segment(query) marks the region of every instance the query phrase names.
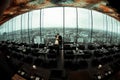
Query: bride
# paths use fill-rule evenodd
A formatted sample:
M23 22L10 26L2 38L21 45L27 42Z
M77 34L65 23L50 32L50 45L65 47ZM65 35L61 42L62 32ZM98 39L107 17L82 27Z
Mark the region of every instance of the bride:
M54 37L56 37L55 40L55 45L59 45L59 35L58 34Z

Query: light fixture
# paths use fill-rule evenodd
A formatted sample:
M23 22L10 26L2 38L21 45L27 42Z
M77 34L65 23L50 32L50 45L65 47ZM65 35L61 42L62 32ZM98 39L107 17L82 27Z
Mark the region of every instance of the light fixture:
M43 80L44 80L44 78L40 79Z
M34 79L34 76L30 76L31 79Z
M35 80L40 80L40 78L38 77L36 77Z
M8 54L7 56L8 60L10 57Z
M98 80L100 80L102 77L100 75L97 76Z
M34 68L32 69L36 69L36 65L31 66Z
M19 73L22 71L18 70L18 74Z
M78 51L79 50L76 46L76 51Z
M105 76L109 75L107 74L109 73L105 73Z
M26 52L26 49L23 49L23 52Z
M108 74L111 74L111 71L108 71Z
M10 11L9 15L13 15L15 13L11 12Z
M100 63L98 66L98 69L102 68L102 65Z
M24 75L26 73L22 71L21 74L22 75Z

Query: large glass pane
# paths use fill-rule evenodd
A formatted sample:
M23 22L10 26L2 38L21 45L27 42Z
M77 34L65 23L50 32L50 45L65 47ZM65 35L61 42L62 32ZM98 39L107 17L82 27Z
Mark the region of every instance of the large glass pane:
M0 41L2 41L2 26L0 26Z
M118 35L118 22L115 18L115 23L114 21L115 27L115 35L116 41L114 41L118 43L118 37L117 39Z
M44 43L47 45L50 43L55 43L55 35L58 33L63 36L62 37L64 42L77 43L92 43L90 42L99 43L113 43L120 42L120 36L119 38L120 30L120 22L113 18L109 16L98 12L93 10L89 10L81 8L71 7L56 7L52 8L46 8L39 10L35 10L18 16L8 21L2 25L1 24L0 31L0 40L7 40L19 42L36 43Z
M91 32L91 28L90 23L91 25L91 20L90 13L91 11L86 9L78 8L78 42L81 42L86 43L90 42L90 40L91 34L90 36Z
M104 27L103 23L104 25L103 21L104 23L103 18L103 14L95 11L92 11L92 16L93 14L92 18L93 16L93 26L92 39L94 43L103 43L104 37L104 33L105 35L104 31Z
M42 16L43 14L42 21L43 19L42 24L42 28L43 26L44 30L42 30L42 33L44 37L44 40L45 44L52 43L56 42L55 41L55 36L58 32L60 35L63 35L63 8L61 7L57 8L49 8L42 10Z
M107 29L107 42L110 43L111 43L111 37L112 31L112 27L111 22L112 24L111 19L111 17L107 17L107 26L108 24Z
M118 22L118 42L120 45L120 22Z
M2 28L3 28L3 34L2 32L3 39L1 39L6 41L7 39L7 32L6 31L7 27L7 23L5 23Z
M10 38L9 33L10 21L8 21L7 25L8 23L7 30L7 37L8 35L7 39L9 40Z
M21 15L17 16L15 20L17 20L15 22L16 26L15 31L16 37L15 35L16 41L17 42L21 42L21 25L22 27L21 22Z
M12 31L13 35L13 41L17 40L16 39L16 31L15 33L16 29L16 23L15 25L16 19L15 18L11 19L13 20L13 33Z
M4 40L5 36L4 38L4 29L5 25L4 23L1 27L0 25L0 41Z
M0 41L2 41L2 35L1 30L3 29L0 28L0 37ZM0 26L1 27L3 26Z
M32 12L32 37L33 43L40 43L40 10L36 10Z
M112 26L111 35L111 43L114 43L115 38L114 37L114 28L115 30L114 21L112 17L111 19L111 28Z
M6 22L6 27L7 39L5 40L9 40L9 27L8 29L9 25L9 21Z
M28 38L28 13L26 13L22 15L22 41L27 43L29 39Z
M64 42L76 42L77 38L77 33L76 29L77 31L77 26L76 21L77 23L76 19L77 20L76 16L77 16L76 12L76 8L66 7L64 10L65 14L64 12L64 19L65 23L64 21L65 25L64 26L65 30L64 33L65 31L64 38Z
M18 33L16 29L17 27L16 20L16 16L14 19L13 17L13 21L14 25L13 23L13 28L14 40L15 42L19 41L17 39L18 34L17 36L17 32Z
M107 25L106 19L106 15L104 14L102 14L103 20L103 31L102 29L103 33L103 41L101 42L106 43L106 28L107 30L106 26L107 27L106 23Z
M115 43L116 42L117 44L116 34L117 32L117 28L116 21L117 20L113 19L113 43Z
M45 39L44 41L45 36L43 35L45 35L44 28L45 27L44 24L44 9L41 9L40 12L40 43L44 44L45 42L44 43Z
M103 26L104 30L103 28L104 35L103 33L104 40L103 41L105 44L107 41L107 30L108 26L107 21L107 15L105 13L103 16Z
M32 18L33 14L32 16L33 12L28 12L28 33L29 43L34 43L32 37L32 32L33 34L32 27Z
M8 32L9 36L8 34L9 37L8 38L11 42L13 39L12 33L13 29L13 20L11 20L13 19L9 20Z

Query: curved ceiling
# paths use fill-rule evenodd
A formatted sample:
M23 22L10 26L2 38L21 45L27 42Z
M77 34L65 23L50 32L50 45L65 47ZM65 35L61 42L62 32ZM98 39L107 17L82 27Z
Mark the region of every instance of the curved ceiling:
M3 14L0 19L0 24L1 24L14 17L18 15L32 10L37 9L48 7L59 6L69 6L80 7L89 9L93 9L107 14L119 20L120 19L119 16L119 10L120 10L118 6L119 5L116 5L114 4L118 2L116 2L112 0L11 0L11 1L8 8L3 12ZM1 1L0 0L0 4L1 2L8 3L9 1L10 0L4 0L3 2Z

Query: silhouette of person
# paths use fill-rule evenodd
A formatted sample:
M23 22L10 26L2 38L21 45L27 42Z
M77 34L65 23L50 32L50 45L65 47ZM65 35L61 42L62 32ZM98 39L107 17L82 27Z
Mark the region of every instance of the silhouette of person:
M61 34L60 36L58 32L57 35L55 37L55 45L62 45L62 37Z
M59 56L60 51L59 53L60 48L61 50L62 44L62 37L61 34L60 36L58 32L56 36L55 34L55 41L56 49Z

